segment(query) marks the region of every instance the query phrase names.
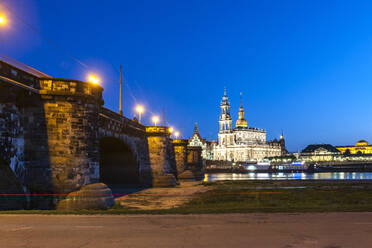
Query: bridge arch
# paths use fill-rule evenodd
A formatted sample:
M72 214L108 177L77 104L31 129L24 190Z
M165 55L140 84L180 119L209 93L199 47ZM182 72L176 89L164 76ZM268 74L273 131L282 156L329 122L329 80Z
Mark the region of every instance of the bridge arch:
M113 137L104 137L99 140L100 172L100 181L106 184L110 185L141 184L140 176L139 165L136 154L132 151L134 150L128 145L120 139Z
M0 157L0 210L23 209L26 207L26 198L22 187L18 179L8 164Z

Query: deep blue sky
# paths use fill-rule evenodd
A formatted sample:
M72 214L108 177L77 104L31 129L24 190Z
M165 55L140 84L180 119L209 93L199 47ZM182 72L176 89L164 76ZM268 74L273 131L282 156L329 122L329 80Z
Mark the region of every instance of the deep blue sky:
M310 143L353 144L361 138L372 141L372 1L278 0L209 1L195 0L182 1L76 0L3 0L20 16L29 23L38 28L43 35L89 66L84 68L11 15L9 27L0 31L0 52L17 59L52 76L84 80L89 70L98 73L103 81L105 106L114 110L118 110L118 68L121 63L124 67L126 83L125 92L125 116L133 117L136 102L145 104L147 111L143 119L149 124L150 112L160 114L165 107L167 122L182 130L184 138L192 134L194 122L198 122L201 135L209 139L217 139L219 103L226 85L235 122L239 105L239 92L242 92L248 125L267 129L269 139L277 138L283 128L289 150L295 151Z

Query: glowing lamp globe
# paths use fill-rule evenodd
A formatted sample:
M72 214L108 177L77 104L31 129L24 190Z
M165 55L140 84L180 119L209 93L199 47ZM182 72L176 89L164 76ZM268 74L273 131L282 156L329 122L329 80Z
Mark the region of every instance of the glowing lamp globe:
M92 74L88 76L88 81L94 84L99 84L100 81L98 77Z

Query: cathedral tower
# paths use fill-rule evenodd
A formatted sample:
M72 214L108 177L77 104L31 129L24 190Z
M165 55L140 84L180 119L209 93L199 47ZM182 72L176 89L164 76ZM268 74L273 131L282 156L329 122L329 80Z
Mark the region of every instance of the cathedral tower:
M220 105L221 110L221 114L219 119L220 133L229 132L232 130L232 119L230 113L230 104L228 100L228 98L226 94L226 87L224 90L224 95L222 99L222 101Z
M282 155L284 155L288 153L288 151L286 149L285 145L285 141L283 131L282 132L282 133L280 137L280 142L279 140L280 144L281 150Z
M240 101L239 116L238 120L236 122L236 128L246 128L248 127L247 122L244 118L244 110L242 102L242 93L240 93Z

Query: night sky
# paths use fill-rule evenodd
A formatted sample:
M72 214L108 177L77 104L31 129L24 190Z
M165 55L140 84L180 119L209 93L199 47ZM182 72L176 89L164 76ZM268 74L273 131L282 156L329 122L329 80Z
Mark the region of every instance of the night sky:
M90 72L96 73L103 80L105 107L118 111L119 65L123 65L126 85L124 89L124 115L133 117L135 104L140 103L146 107L144 122L149 124L152 114L160 114L165 107L166 122L182 132L187 139L193 132L194 123L198 122L201 135L208 139L217 139L219 105L225 86L231 102L231 110L235 124L239 106L239 93L243 92L243 100L248 126L267 129L269 139L278 138L283 129L289 151L296 151L311 143L329 143L335 145L348 145L362 139L372 142L372 1L295 0L291 1L264 0L222 1L189 0L185 1L97 0L3 0L12 10L1 8L8 16L8 27L0 29L0 53L13 57L51 76L84 80Z

